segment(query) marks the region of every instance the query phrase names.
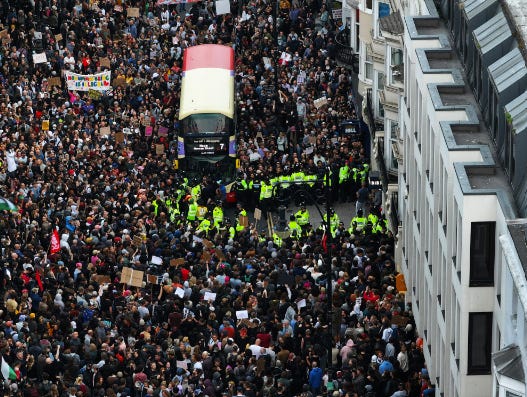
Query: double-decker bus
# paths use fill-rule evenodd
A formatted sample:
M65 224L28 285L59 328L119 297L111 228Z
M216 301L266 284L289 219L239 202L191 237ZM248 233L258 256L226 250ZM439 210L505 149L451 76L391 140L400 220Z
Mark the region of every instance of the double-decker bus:
M236 138L234 88L234 49L223 45L205 44L187 48L184 52L179 117L179 127L177 147L178 167L193 176L207 175L228 182L234 178L236 163Z

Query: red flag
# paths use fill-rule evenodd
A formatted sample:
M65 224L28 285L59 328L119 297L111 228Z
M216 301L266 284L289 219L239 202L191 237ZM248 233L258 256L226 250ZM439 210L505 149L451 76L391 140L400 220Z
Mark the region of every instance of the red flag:
M53 254L60 252L60 240L59 235L57 229L54 229L53 232L51 239L50 248L50 253Z
M321 243L324 253L328 253L327 240L327 235L325 232L322 238Z
M35 279L36 279L38 285L41 292L45 289L44 288L41 278L40 271L37 271L35 275Z

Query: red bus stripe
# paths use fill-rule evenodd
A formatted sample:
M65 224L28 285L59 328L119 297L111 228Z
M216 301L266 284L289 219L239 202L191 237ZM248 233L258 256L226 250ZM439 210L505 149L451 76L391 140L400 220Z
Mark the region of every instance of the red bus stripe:
M230 47L221 45L205 44L187 48L184 53L183 66L183 71L187 71L192 69L205 68L219 68L223 69L234 70L234 50Z

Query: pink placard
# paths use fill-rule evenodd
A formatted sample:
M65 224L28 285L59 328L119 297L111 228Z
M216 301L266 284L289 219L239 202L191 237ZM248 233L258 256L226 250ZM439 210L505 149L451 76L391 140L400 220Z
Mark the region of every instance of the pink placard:
M159 136L167 136L168 134L168 128L163 126L159 126L158 133Z
M146 126L145 129L145 136L150 136L152 135L153 127L151 126Z

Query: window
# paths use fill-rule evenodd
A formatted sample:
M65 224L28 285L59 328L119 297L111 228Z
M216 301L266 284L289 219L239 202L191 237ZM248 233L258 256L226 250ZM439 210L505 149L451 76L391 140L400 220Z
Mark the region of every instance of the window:
M402 49L390 48L391 53L390 56L390 83L393 83L395 81L402 83L404 76L403 53Z
M468 362L467 375L476 375L491 374L491 368L492 334L492 312L479 312L477 313L469 313L468 357Z
M365 78L369 80L372 80L373 78L373 60L371 55L367 47L366 48L366 52L365 71Z
M366 0L366 7L368 10L372 10L373 8L373 0Z
M470 287L481 286L492 286L494 283L494 268L495 246L495 222L472 222L471 227L470 254Z

